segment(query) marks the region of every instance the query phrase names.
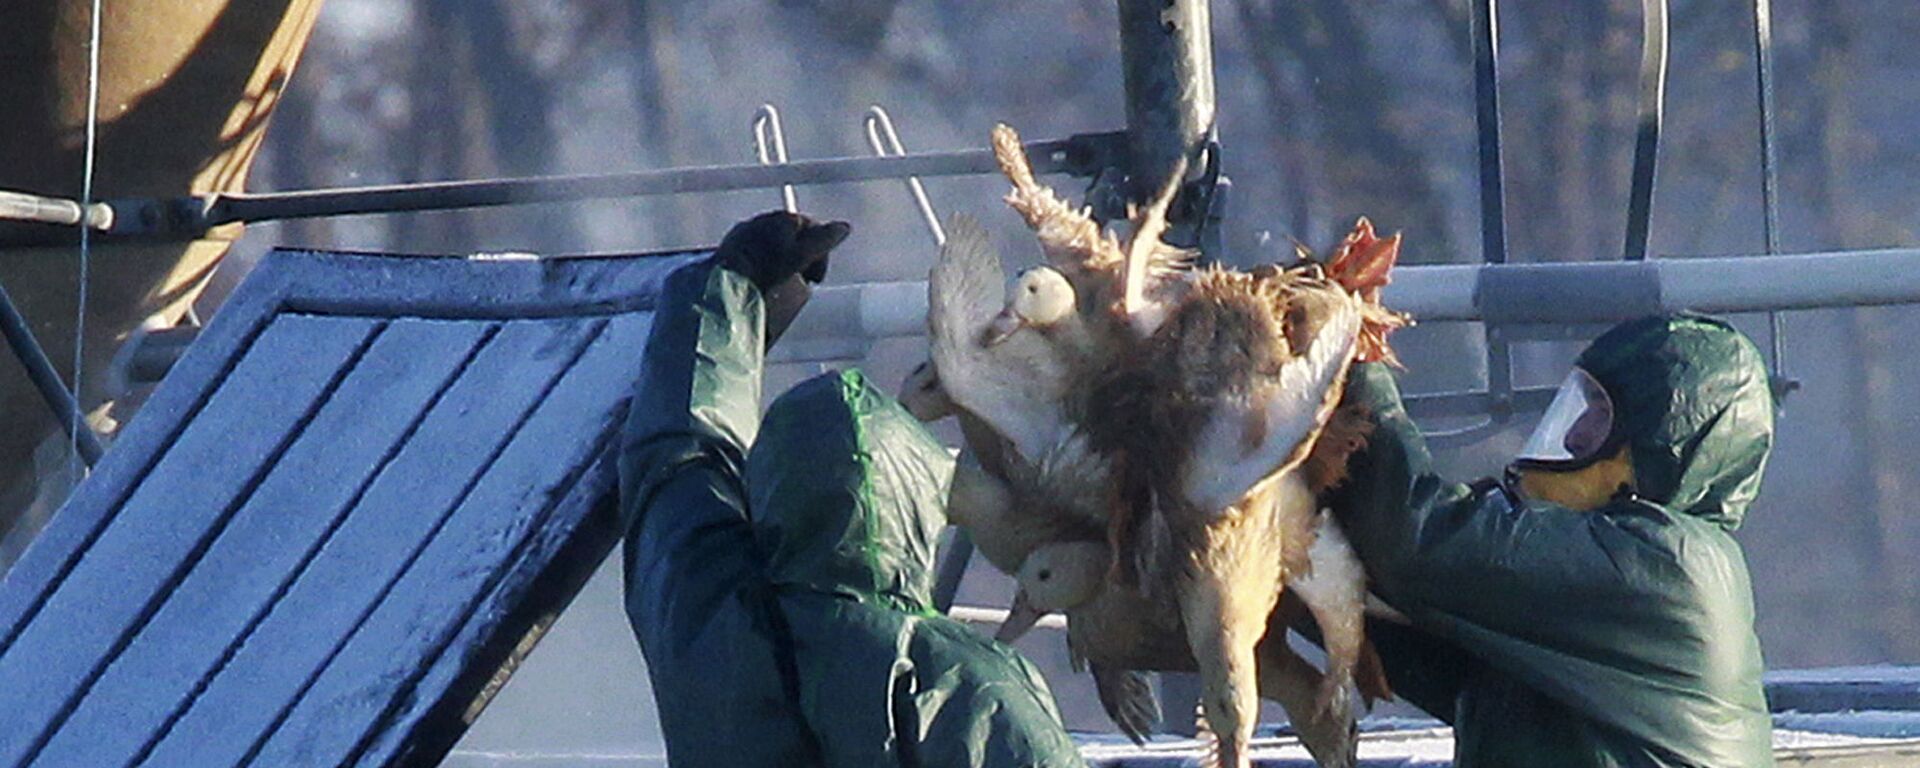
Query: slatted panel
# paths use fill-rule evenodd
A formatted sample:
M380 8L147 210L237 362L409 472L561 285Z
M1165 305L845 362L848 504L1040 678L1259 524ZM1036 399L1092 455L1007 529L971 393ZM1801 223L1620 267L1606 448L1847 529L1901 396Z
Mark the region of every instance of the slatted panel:
M8 644L0 645L0 680L36 679L37 686L0 686L0 710L9 726L0 732L0 764L20 763L36 750L68 706L178 580L179 571L218 528L330 389L337 371L347 367L379 325L371 320L289 317L273 322L211 400L201 418L186 430L104 530Z
M644 342L647 323L630 318L610 326L514 435L487 475L460 504L381 605L357 631L339 657L311 687L259 756L260 765L330 765L355 761L379 722L404 703L404 697L368 696L372 681L403 681L402 689L413 686L429 669L452 670L461 665L434 665L435 658L446 652L458 621L485 598L506 564L514 560L533 534L550 522L550 513L575 478L614 432L612 405L633 382L626 364ZM444 592L470 597L460 601L421 598Z
M567 321L525 321L506 324L488 343L439 402L290 589L143 763L156 766L237 764L255 751L327 665L334 662L346 640L491 465L501 446L550 387L570 368L593 331L587 324Z
M260 765L434 762L465 726L459 716L538 615L556 613L611 545L612 444L662 277L691 258L630 257L509 263L278 252L243 286L89 479L0 586L0 765Z
M426 408L456 377L491 330L489 324L412 320L388 326L213 544L207 554L125 652L119 656L40 757L48 764L126 764L162 734L281 595L404 439Z

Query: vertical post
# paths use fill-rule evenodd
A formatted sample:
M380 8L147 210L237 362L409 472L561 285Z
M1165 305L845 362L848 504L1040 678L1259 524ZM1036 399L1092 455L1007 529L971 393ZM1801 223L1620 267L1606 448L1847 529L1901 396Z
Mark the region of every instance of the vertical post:
M1499 98L1497 5L1495 0L1477 0L1474 5L1471 29L1471 39L1474 63L1481 219L1483 260L1488 263L1503 263L1508 259L1505 237L1503 167Z
M92 467L104 452L99 440L81 416L80 406L74 394L66 388L50 359L4 288L0 286L0 332L28 374L29 378L63 429L73 441L87 467Z
M1503 154L1501 144L1501 121L1499 104L1498 23L1496 0L1477 0L1474 4L1470 35L1474 61L1482 239L1482 258L1486 263L1501 264L1508 260L1504 211ZM1510 399L1512 388L1512 363L1509 343L1498 327L1488 325L1485 330L1488 389L1492 403L1491 424L1503 424L1510 413Z
M1215 135L1216 103L1211 45L1209 0L1118 0L1128 139L1128 198L1137 203L1150 199L1184 157L1189 174L1201 171L1200 152ZM1159 694L1165 719L1160 728L1185 735L1194 734L1191 713L1199 695L1198 679L1190 673L1161 674ZM1197 237L1208 210L1191 210L1176 206L1169 213L1169 243ZM1181 245L1198 246L1200 242L1184 241Z
M1643 26L1642 59L1638 92L1639 108L1629 201L1628 222L1624 256L1626 260L1642 260L1647 258L1653 195L1655 190L1658 146L1663 115L1664 95L1668 62L1667 0L1643 0Z
M1181 158L1187 159L1190 173L1199 171L1199 153L1214 132L1216 107L1208 0L1118 0L1129 158L1129 197L1136 202L1146 201L1159 189Z

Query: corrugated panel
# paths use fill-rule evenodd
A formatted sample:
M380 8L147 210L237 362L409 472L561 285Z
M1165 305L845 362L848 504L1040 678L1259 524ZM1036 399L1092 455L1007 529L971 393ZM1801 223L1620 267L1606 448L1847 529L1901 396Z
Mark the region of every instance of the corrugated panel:
M664 275L696 254L491 262L278 251L250 277L0 588L0 765L307 765L436 762L472 717L476 699L536 625L558 611L613 544L611 448L650 322L653 297Z

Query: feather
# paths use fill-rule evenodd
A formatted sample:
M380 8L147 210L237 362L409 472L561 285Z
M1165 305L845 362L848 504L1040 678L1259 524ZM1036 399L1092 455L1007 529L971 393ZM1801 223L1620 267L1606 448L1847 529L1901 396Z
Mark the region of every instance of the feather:
M1350 363L1360 324L1360 312L1350 302L1327 320L1304 353L1285 363L1277 375L1256 384L1250 391L1217 403L1196 440L1182 480L1181 501L1195 509L1219 511L1239 501L1258 483L1295 467L1305 458L1315 436L1339 400L1338 386ZM1248 433L1250 423L1257 424L1262 439L1248 450L1240 437Z
M1005 277L999 256L992 248L982 227L970 217L954 216L948 228L949 236L929 279L929 345L941 385L956 404L976 416L1007 441L1022 460L1033 464L1068 431L1060 396L1071 385L1069 368L1041 337L1030 333L1018 333L991 347L981 342L988 326L1005 305Z

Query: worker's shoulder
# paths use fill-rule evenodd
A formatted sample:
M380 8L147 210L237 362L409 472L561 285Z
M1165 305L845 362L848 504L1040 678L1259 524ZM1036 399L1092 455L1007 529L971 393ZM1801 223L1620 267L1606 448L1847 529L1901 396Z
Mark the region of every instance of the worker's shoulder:
M1653 578L1661 591L1683 590L1705 598L1708 594L1733 593L1750 596L1751 588L1741 547L1728 530L1719 524L1644 499L1622 498L1594 511L1591 523L1597 538L1619 565L1633 562L1635 571Z

